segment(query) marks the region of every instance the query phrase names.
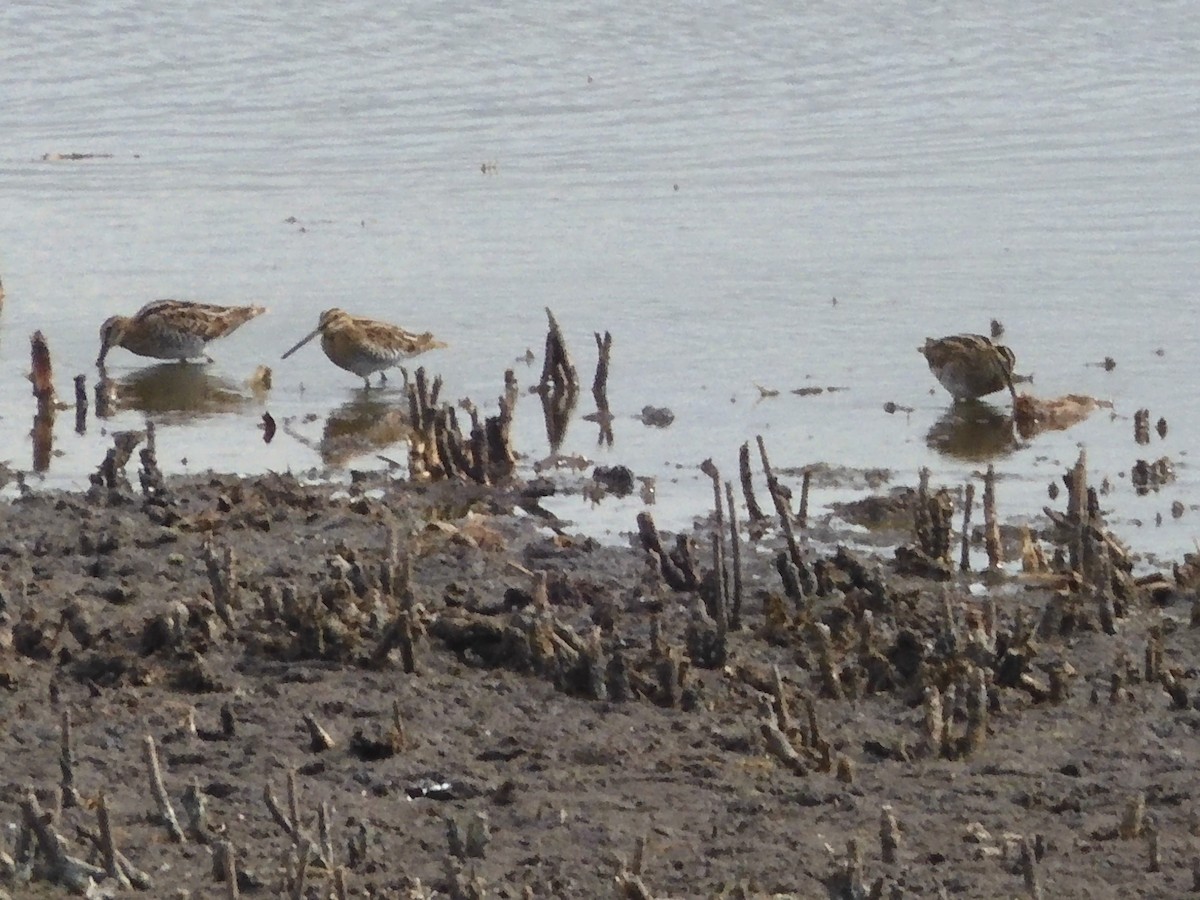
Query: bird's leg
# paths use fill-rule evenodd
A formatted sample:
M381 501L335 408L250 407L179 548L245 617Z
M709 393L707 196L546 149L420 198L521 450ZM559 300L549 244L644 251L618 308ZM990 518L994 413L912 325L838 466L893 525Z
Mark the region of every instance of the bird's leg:
M388 380L385 371L380 371L380 385L386 384Z
M363 376L364 382L364 389L369 391L371 384L368 376Z

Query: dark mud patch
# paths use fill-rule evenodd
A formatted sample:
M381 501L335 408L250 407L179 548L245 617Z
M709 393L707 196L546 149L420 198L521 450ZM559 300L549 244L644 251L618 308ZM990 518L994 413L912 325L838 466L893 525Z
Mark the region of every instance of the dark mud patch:
M740 628L726 631L707 525L694 535L662 536L663 554L695 575L695 589L668 588L660 562L641 547L610 547L548 527L530 508L529 490L449 483L418 485L367 475L348 488L305 485L287 477L212 477L167 479L151 500L121 488L80 494L30 493L0 511L0 820L0 887L12 897L57 896L46 860L26 853L19 827L31 788L72 856L95 866L96 800L103 791L118 850L154 883L143 896L223 896L225 842L234 850L243 896L277 896L294 882L300 845L309 845L305 896L418 896L579 897L636 895L638 880L655 896L1025 896L1082 897L1180 897L1192 890L1199 757L1194 559L1151 582L1122 570L1115 546L1099 577L1087 561L1069 578L1070 536L1044 532L1046 570L1028 575L970 572L940 581L900 574L891 554L813 553L799 532L802 571L787 573L787 546L770 526L756 543L742 542ZM164 786L181 820L185 840L172 843L159 817L144 756L147 735L155 740ZM860 510L908 541L907 507L889 500ZM69 718L74 805L58 810L64 790L59 741Z

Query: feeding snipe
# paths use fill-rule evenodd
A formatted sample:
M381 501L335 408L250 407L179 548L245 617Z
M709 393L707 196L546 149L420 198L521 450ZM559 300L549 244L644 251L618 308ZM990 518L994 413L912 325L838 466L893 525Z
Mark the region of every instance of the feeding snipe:
M978 398L1006 388L1016 397L1013 381L1014 352L1006 346L994 343L989 338L975 334L960 334L937 339L929 338L920 350L926 358L931 371L942 385L957 400Z
M332 363L361 377L369 388L369 375L401 364L406 359L429 350L447 346L429 333L414 334L398 326L370 319L352 316L341 309L333 308L321 313L317 327L283 355L284 360L319 334L322 348Z
M185 360L203 356L208 342L229 334L250 320L264 313L266 309L260 306L228 307L178 300L160 300L149 303L131 317L111 316L100 328L101 349L96 364L102 367L110 349L118 345L138 355L160 359Z

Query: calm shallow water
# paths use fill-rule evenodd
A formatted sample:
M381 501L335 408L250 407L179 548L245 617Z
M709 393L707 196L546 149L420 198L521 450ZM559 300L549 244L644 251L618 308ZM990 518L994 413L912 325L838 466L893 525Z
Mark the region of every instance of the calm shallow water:
M8 296L0 323L0 458L29 467L28 334L42 328L53 350L60 394L78 372L93 379L99 322L161 296L268 305L272 313L210 348L217 362L204 372L161 379L124 350L111 354L109 375L133 380L134 405L106 427L136 428L147 414L160 421L159 457L171 471L309 469L319 465L323 422L367 417L396 393L363 398L358 379L332 367L313 345L281 363L279 354L315 325L319 310L334 305L435 333L451 345L423 360L446 379L445 396L494 406L504 371L528 347L541 351L547 306L554 309L589 382L596 329L615 336L610 392L617 442L598 448L594 424L574 421L563 449L658 478L658 522L675 527L708 506L710 489L694 465L708 455L731 475L739 443L764 433L777 467L817 463L889 468L905 484L926 464L937 482L960 483L986 462L931 450L927 436L946 432L949 402L914 349L929 335L984 330L997 317L1039 396L1078 392L1114 401L1114 413L997 456L1002 514L1038 512L1049 483L1086 445L1095 475L1113 479L1105 504L1135 546L1175 554L1194 547L1198 479L1187 454L1200 427L1195 385L1200 323L1193 294L1200 239L1200 136L1199 10L1182 2L1141 14L1117 4L1077 11L1025 2L997 13L984 6L899 4L866 13L854 4L710 4L699 14L615 4L511 5L505 10L351 2L323 12L282 0L248 11L232 3L181 4L157 13L132 3L55 6L14 1L1 6L0 271ZM60 420L47 484L82 484L110 441L95 424L81 437ZM1159 494L1137 498L1123 475L1137 457L1175 459L1180 480ZM639 501L562 509L593 529L630 529ZM548 453L539 409L521 402L515 443L535 461ZM1170 422L1168 438L1141 449L1132 442L1132 413L1143 405ZM671 407L676 423L661 432L630 418L647 403ZM259 363L275 368L274 390L257 398L243 384ZM265 446L256 425L265 409L292 427ZM110 153L112 158L52 162L43 153ZM813 384L846 389L806 398L788 391ZM523 385L540 371L516 363ZM1178 521L1169 514L1174 499L1189 507ZM819 490L817 504L846 492ZM913 410L886 415L887 401ZM782 393L762 400L756 384Z

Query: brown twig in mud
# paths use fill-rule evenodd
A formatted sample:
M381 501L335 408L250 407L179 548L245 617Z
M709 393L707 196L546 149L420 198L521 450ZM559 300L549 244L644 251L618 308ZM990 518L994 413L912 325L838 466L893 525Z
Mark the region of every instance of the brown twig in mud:
M754 496L751 471L749 446L748 442L744 442L739 449L739 471L744 500L746 504L749 523L752 528L767 518Z
M176 816L164 783L153 736L147 735L144 739L144 756L150 779L151 791L159 811L161 822L165 827L172 842L177 843L185 843L185 836Z
M763 438L760 434L756 439L769 493L773 501L785 539L790 560L799 575L799 585L807 596L815 592L816 586L811 570L801 555L792 525L792 518L786 496L771 467Z

